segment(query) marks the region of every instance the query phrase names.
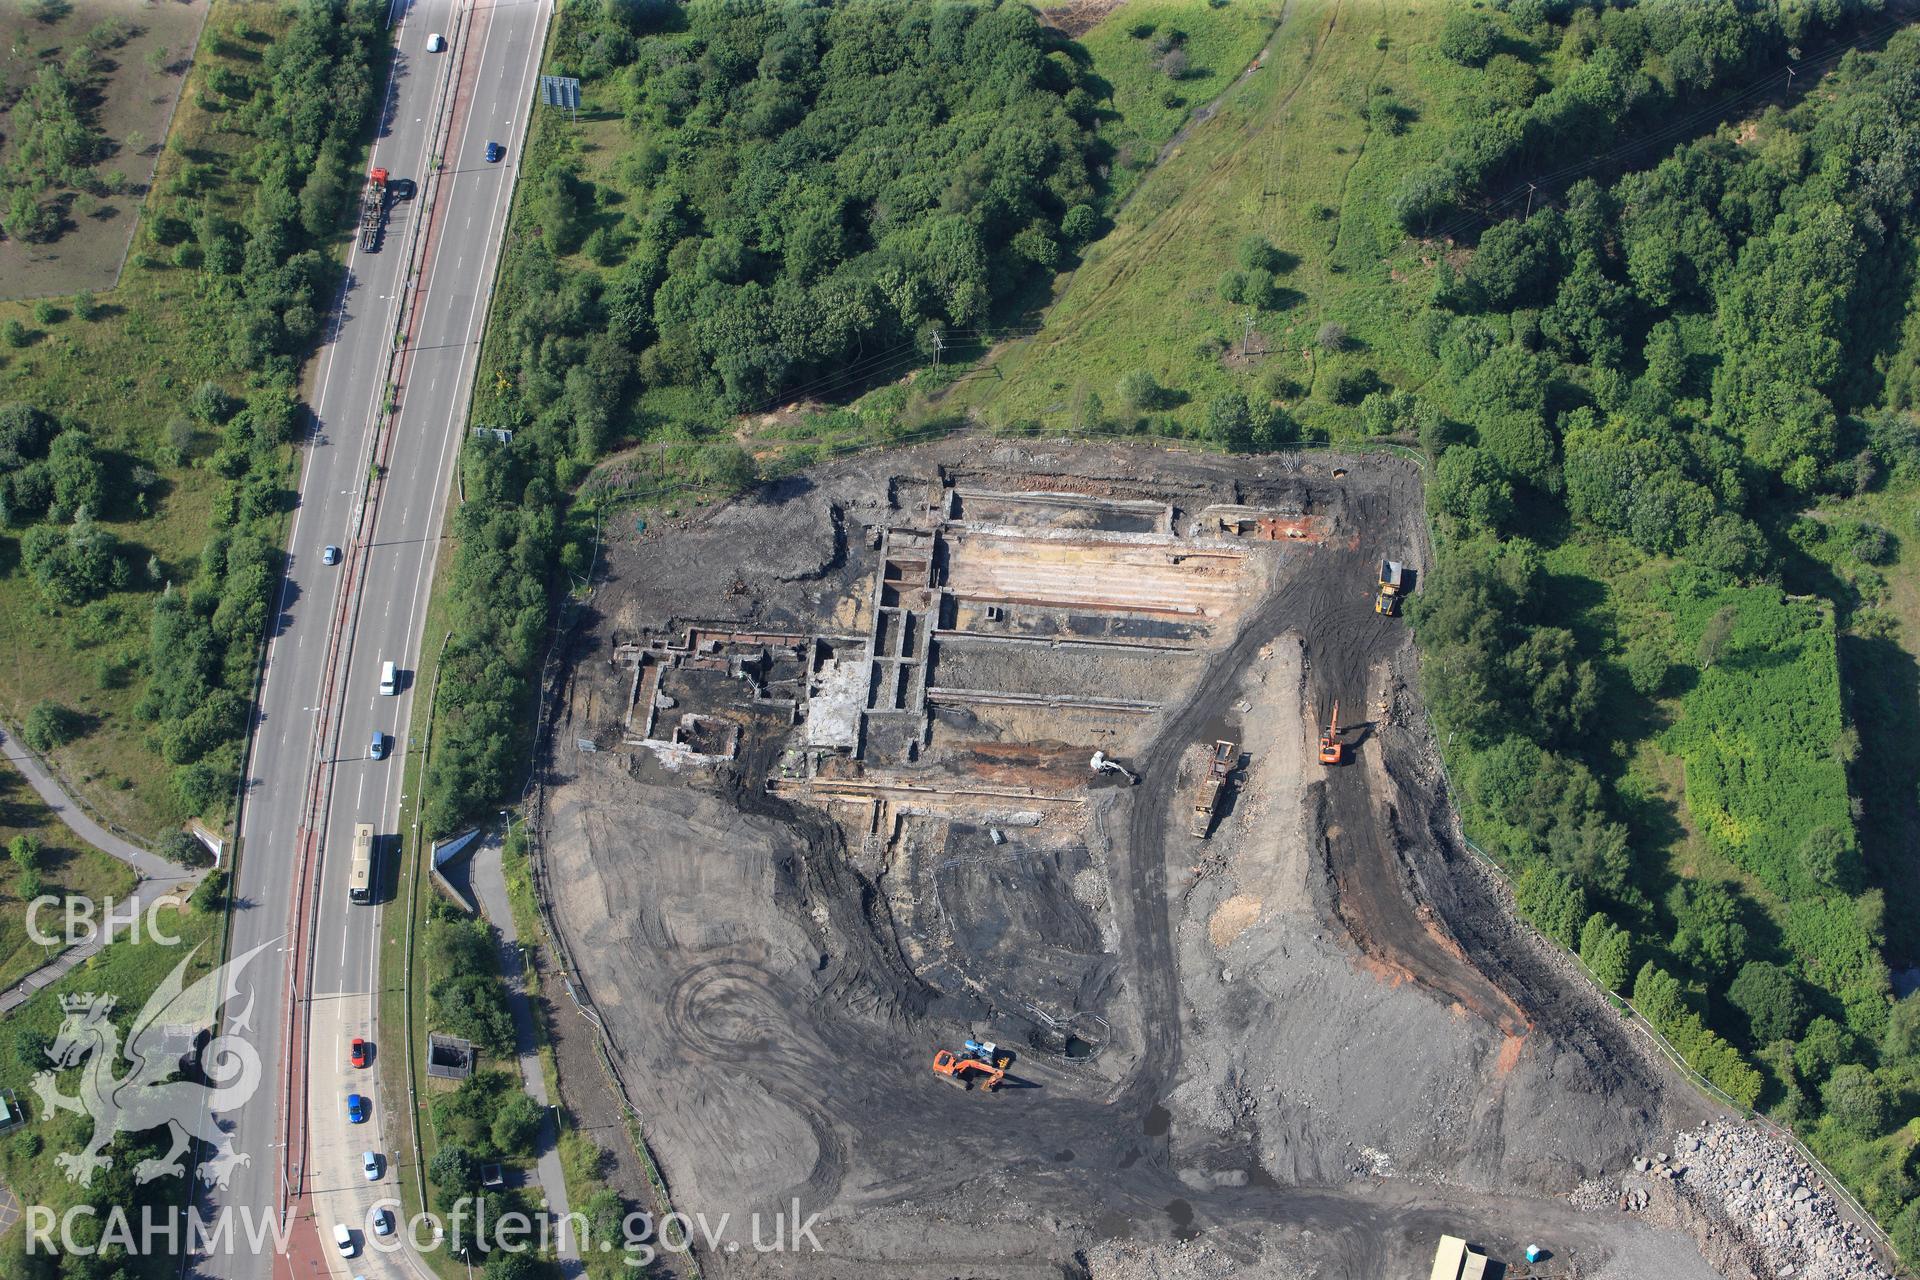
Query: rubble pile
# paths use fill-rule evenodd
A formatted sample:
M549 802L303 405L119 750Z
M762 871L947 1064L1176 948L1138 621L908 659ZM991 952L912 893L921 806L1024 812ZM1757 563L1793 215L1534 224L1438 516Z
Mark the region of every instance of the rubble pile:
M1843 1212L1833 1195L1791 1144L1752 1124L1721 1119L1675 1137L1673 1151L1639 1157L1616 1181L1586 1181L1570 1199L1582 1209L1615 1209L1690 1225L1725 1274L1777 1280L1892 1280L1893 1272L1884 1264L1868 1234Z
M1243 1271L1234 1261L1202 1240L1177 1240L1158 1244L1123 1240L1102 1242L1085 1253L1085 1274L1093 1280L1229 1280Z

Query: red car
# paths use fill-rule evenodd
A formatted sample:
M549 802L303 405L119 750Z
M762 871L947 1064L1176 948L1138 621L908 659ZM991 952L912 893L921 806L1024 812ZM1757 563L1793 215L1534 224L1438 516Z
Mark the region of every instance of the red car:
M364 1039L356 1037L350 1043L350 1064L356 1068L365 1068L368 1064L370 1047Z

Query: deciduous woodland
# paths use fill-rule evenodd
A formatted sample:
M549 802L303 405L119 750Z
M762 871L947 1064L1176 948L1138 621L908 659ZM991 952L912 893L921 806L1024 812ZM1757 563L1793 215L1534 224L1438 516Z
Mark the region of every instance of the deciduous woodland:
M1877 53L1848 53L1816 96L1681 146L1640 172L1574 183L1562 201L1487 228L1458 270L1443 258L1415 327L1444 384L1448 422L1434 422L1432 504L1446 547L1434 581L1415 609L1433 718L1449 736L1469 828L1515 873L1521 906L1642 1009L1715 1084L1790 1121L1857 1177L1871 1205L1915 1245L1914 1179L1898 1120L1913 1113L1915 1006L1894 1000L1886 961L1888 889L1904 894L1904 869L1864 856L1857 813L1869 801L1849 780L1864 745L1843 698L1840 628L1870 621L1859 589L1811 595L1810 542L1843 567L1885 562L1894 532L1861 522L1833 537L1821 507L1893 486L1907 493L1920 472L1920 441L1899 336L1912 285L1912 167L1920 149L1920 42L1902 33ZM1619 69L1654 53L1655 7L1618 11L1588 31L1588 66ZM1684 767L1684 806L1665 805L1625 763L1642 737ZM1781 35L1768 15L1749 13L1725 67L1746 66ZM1558 87L1518 114L1525 134ZM1672 856L1677 821L1698 861Z

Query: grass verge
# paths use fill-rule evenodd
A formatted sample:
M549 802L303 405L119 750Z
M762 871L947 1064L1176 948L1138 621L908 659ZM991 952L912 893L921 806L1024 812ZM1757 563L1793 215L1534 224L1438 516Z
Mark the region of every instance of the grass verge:
M82 1150L94 1123L88 1116L62 1112L44 1113L32 1090L34 1074L49 1063L45 1052L60 1032L64 1016L63 995L104 992L116 1000L114 1025L122 1028L175 968L185 962L185 984L210 972L221 914L189 908L162 914L161 923L180 938L177 946L149 940L120 942L102 951L7 1016L8 1052L0 1053L0 1087L16 1093L33 1120L0 1138L0 1180L26 1205L46 1205L58 1214L79 1204L123 1207L137 1225L141 1205L159 1211L178 1207L188 1187L185 1178L162 1177L140 1186L133 1181L136 1161L165 1151L165 1130L134 1141L122 1136L114 1146L112 1167L95 1173L90 1188L70 1183L53 1156ZM179 1260L163 1253L145 1257L123 1257L119 1274L156 1280L178 1275ZM0 1275L19 1276L41 1274L26 1263L24 1231L16 1229L0 1242ZM94 1056L112 1053L112 1061L102 1063L116 1080L129 1070L118 1043L95 1048ZM83 1067L63 1071L57 1081L63 1093L78 1092ZM96 1240L103 1223L96 1217L75 1234Z
M431 848L420 827L421 786L432 736L432 692L438 679L441 650L440 638L447 633L447 603L440 576L449 553L443 548L426 614L415 687L429 689L428 714L406 745L402 803L392 895L383 909L379 964L381 980L376 1022L384 1038L401 1045L404 1052L380 1054L382 1088L386 1097L407 1097L409 1123L404 1133L388 1135L405 1220L427 1210L425 1167L439 1146L427 1110L433 1092L425 1073L428 1023L427 990L432 976L415 969L415 951L425 931L428 907L436 890L426 875ZM435 1274L450 1280L465 1276L465 1267L437 1249L424 1257Z
M125 864L81 842L68 827L54 819L18 772L0 769L0 854L12 848L16 840L26 839L38 852L31 872L14 862L0 867L6 874L0 882L0 990L6 990L56 957L60 949L43 947L30 939L26 926L27 903L42 895L87 899L99 905L107 898L121 899L132 890L137 877ZM59 928L49 913L38 922L42 931L51 932Z

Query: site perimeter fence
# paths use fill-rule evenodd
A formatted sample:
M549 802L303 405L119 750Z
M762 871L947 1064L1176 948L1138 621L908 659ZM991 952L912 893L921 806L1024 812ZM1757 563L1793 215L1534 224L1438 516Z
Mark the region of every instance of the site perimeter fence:
M524 797L522 827L527 842L529 871L535 903L546 941L558 963L563 984L578 1013L594 1027L596 1053L607 1082L619 1102L626 1120L629 1142L653 1192L656 1228L668 1245L684 1257L691 1280L700 1280L701 1273L688 1230L673 1212L671 1192L646 1137L644 1121L630 1091L621 1065L624 1055L598 1010L552 913L550 885L543 834L545 815L545 771L537 765Z
M670 1189L645 1136L644 1123L620 1065L624 1055L599 1013L553 915L543 836L546 797L543 742L547 733L547 710L550 692L556 703L564 684L564 658L573 628L592 600L600 553L600 512L596 512L595 542L586 577L585 595L568 590L538 676L531 756L527 779L519 798L533 898L545 939L560 967L560 977L577 1012L594 1027L596 1056L624 1114L629 1142L653 1192L656 1224L663 1240L684 1257L691 1280L698 1280L701 1274L688 1229L674 1214Z
M1534 927L1515 906L1513 913L1537 939L1572 961L1603 1001L1621 1011L1623 1024L1638 1031L1689 1083L1768 1134L1786 1143L1804 1160L1862 1228L1897 1261L1902 1257L1890 1238L1832 1170L1812 1152L1798 1136L1772 1118L1732 1097L1693 1067L1685 1057L1628 997L1618 994L1604 984L1577 953ZM1455 836L1480 865L1480 870L1512 896L1512 882L1500 865L1456 825ZM1453 785L1441 760L1441 776L1450 791Z

